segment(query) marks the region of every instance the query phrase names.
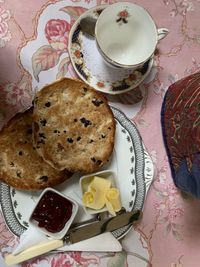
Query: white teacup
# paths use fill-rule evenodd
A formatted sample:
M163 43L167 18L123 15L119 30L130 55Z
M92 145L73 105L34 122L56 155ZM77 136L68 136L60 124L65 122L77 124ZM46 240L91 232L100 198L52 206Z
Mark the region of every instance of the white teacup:
M154 54L158 41L166 36L169 31L165 28L157 28L154 21L149 13L142 7L132 3L126 2L120 2L111 5L104 9L97 20L95 28L95 34L97 46L102 56L109 65L119 68L130 68L132 69L140 67Z

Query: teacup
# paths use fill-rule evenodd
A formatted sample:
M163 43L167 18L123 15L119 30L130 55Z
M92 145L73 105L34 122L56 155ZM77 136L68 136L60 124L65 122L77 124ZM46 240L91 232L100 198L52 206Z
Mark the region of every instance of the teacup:
M141 67L144 63L150 59L154 53L157 46L158 41L162 39L167 35L168 31L166 28L157 28L154 21L149 13L142 7L132 3L126 2L120 2L111 5L104 9L97 20L95 28L95 34L97 46L101 55L108 64L113 67L129 69L129 68L133 69Z

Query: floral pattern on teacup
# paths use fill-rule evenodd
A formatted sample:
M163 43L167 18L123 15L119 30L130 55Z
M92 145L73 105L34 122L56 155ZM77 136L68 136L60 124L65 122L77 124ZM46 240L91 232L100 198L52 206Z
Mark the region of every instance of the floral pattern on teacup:
M105 83L101 81L98 81L97 84L98 87L101 88L105 87Z
M103 89L108 91L117 92L121 92L130 88L137 84L141 81L148 70L149 60L146 65L145 63L142 68L137 70L134 70L128 75L122 79L117 81L118 82L108 81L109 80L105 81L100 80L96 77L95 77L91 80L92 75L90 70L88 68L84 58L84 54L82 45L81 38L82 33L80 29L80 25L78 24L76 30L75 28L74 33L72 37L72 43L70 48L71 52L71 56L73 61L75 65L76 70L79 74L79 76L81 76L88 82L97 89L101 90Z
M96 89L103 92L110 93L114 93L114 94L123 92L134 88L140 84L143 79L144 79L151 68L152 62L151 60L147 61L142 67L136 70L133 70L128 73L124 74L124 76L115 82L111 79L104 79L93 75L91 70L88 68L86 60L84 57L85 55L83 44L83 33L80 26L80 24L78 21L72 32L71 40L69 40L69 50L70 56L74 66L75 70L82 79ZM104 8L100 8L95 10L90 14L97 19ZM118 14L121 14L121 17L126 18L130 15L125 9Z
M122 23L126 23L124 24L128 23L128 19L127 19L130 15L126 9L125 9L121 11L117 14L118 18L117 20L116 18L116 22L120 24L121 26Z
M73 43L71 48L73 56L73 61L74 59L75 64L82 65L83 63L83 53L81 51L81 47L79 43L75 42L76 43Z

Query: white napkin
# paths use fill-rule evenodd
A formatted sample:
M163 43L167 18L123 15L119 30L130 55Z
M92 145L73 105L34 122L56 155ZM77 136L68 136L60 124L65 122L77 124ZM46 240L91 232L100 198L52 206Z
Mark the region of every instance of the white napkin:
M120 243L110 232L107 232L100 235L93 237L89 239L78 242L73 244L67 245L63 247L58 249L58 251L76 251L107 252L114 252L121 251L122 247ZM14 255L16 255L26 249L39 243L46 241L50 240L49 239L46 235L40 232L35 228L31 225L20 237L19 244L14 249L12 253Z

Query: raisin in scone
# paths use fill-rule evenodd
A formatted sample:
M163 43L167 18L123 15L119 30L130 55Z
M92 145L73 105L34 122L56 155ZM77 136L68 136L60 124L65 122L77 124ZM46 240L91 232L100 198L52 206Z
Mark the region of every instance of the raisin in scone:
M59 184L67 179L71 176L71 173L64 171L59 171L53 168L40 157L36 150L33 146L32 137L32 108L22 113L20 113L13 117L2 130L0 133L0 180L15 188L19 189L32 190L43 189L47 187L52 186Z
M115 122L113 114L108 104L106 99L103 95L87 85L83 82L75 79L64 78L56 82L46 86L40 91L36 95L34 102L33 121L34 119L34 143L38 152L43 158L46 161L58 170L62 170L66 169L73 172L91 173L99 169L107 162L113 151L115 134Z

